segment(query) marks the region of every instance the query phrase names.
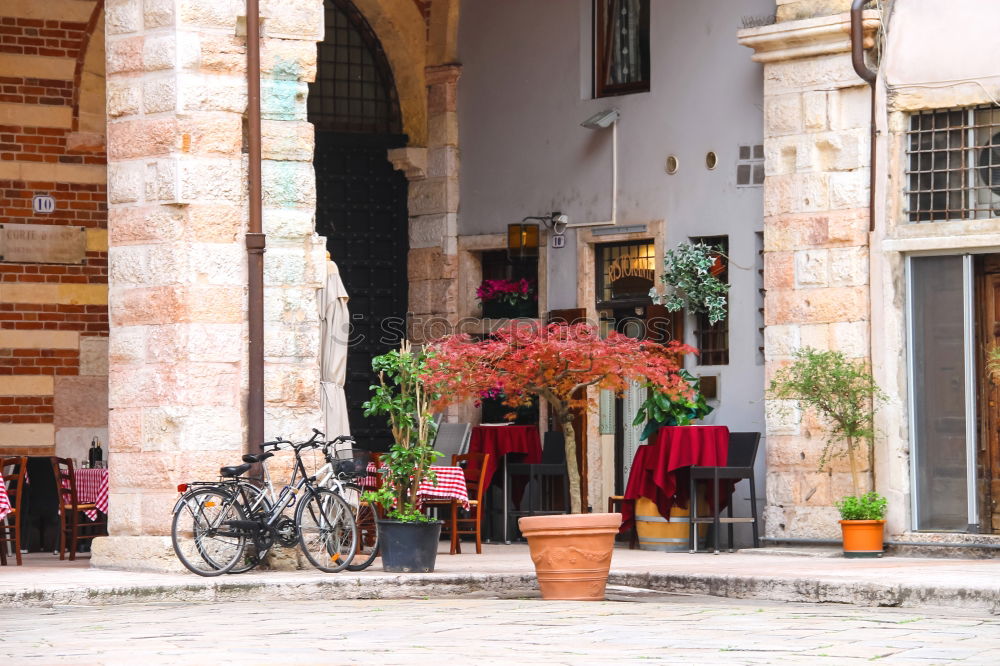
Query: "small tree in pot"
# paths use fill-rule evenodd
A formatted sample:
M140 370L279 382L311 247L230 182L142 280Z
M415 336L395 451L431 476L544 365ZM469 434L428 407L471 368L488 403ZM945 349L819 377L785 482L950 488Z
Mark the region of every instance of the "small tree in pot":
M512 408L527 403L533 394L546 401L563 430L572 514L580 514L582 506L573 421L575 411L593 404L585 392L590 387L622 393L632 380L645 381L671 396L690 395L691 389L678 373L680 355L692 349L677 343L665 345L637 340L613 332L602 339L596 329L586 324L540 326L533 322L512 322L478 343L467 336L451 336L436 343L427 365L430 371L427 380L446 403L477 397L481 392L498 386L507 397L506 404ZM544 597L555 599L603 599L614 536L620 525L620 514L591 514L584 516L539 516L520 518L521 532L528 538ZM561 539L576 551L567 564L560 559L564 546L539 545L543 537ZM568 579L588 579L583 591L569 589ZM549 577L542 570L559 571ZM588 572L572 571L583 567Z
M371 386L373 397L364 404L365 415L387 415L394 442L381 459L382 486L365 494L365 499L380 504L387 519L380 521L380 545L384 570L397 572L410 571L432 572L442 523L427 517L420 511L417 494L421 483L425 478L433 479L432 462L442 454L432 449L435 428L430 405L435 396L428 393L424 380L428 355L413 350L409 342L404 340L399 349L373 358L372 369L378 374L379 384Z
M876 384L870 371L863 363L851 361L841 352L803 348L796 352L794 362L778 371L770 384L769 397L773 399L798 401L802 407L811 408L824 420L828 428L828 436L820 455L819 470L824 469L834 457L847 455L854 492L837 503L842 516L845 552L849 556L879 556L882 552L882 535L884 524L885 500L873 492L862 494L861 466L862 456L870 471L872 464L875 409L886 397ZM869 540L855 544L854 534L858 529L866 531ZM860 515L867 516L862 520L856 519Z

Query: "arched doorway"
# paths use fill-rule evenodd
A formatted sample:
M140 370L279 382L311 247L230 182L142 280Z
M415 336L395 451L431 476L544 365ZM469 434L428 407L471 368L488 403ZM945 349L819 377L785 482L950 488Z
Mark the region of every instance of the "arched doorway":
M388 162L386 150L406 145L392 71L372 28L350 0L325 0L325 40L318 45L318 69L316 81L309 86L308 115L316 130L315 165L317 192L316 232L326 237L331 258L337 263L350 298L353 333L348 355L346 393L352 432L362 447L384 451L392 440L383 417L365 419L361 405L370 395L369 386L377 380L370 369L371 358L397 346L405 329L408 292L407 273L407 180Z

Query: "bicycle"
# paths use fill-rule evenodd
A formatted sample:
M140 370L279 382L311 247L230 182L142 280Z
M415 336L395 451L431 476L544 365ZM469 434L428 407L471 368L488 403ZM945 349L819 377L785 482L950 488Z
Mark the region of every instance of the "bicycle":
M220 482L196 482L178 487L184 493L174 506L171 535L175 552L184 566L198 575L215 576L233 571L239 563L240 572L255 567L275 541L292 548L297 543L312 565L323 571L333 573L344 569L350 564L357 548L357 528L353 518L354 512L340 495L315 483L316 477L308 475L300 454L306 448L327 447L316 440L324 434L314 429L312 438L297 445L281 438L264 444L265 453L244 455L244 465L220 468ZM281 444L290 444L296 458L290 481L272 503L273 491L265 462ZM265 463L265 484L264 489L242 477L254 462ZM304 489L293 519L284 514ZM240 563L250 543L257 551Z
M317 473L318 485L330 488L342 497L354 511L354 517L358 532L357 551L352 561L346 568L350 571L361 571L369 567L378 555L379 543L378 515L373 504L361 498L364 490L354 479L368 475L367 467L371 458L371 452L353 447L336 451L336 445L341 443L356 444L354 438L346 435L341 435L328 442L323 451L326 462Z

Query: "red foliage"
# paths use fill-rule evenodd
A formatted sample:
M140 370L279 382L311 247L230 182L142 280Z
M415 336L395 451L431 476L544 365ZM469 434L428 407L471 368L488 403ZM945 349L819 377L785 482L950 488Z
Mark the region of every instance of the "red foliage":
M667 394L690 395L690 386L678 375L681 355L696 350L673 341L670 345L641 341L612 332L603 340L596 329L584 323L569 325L553 324L543 327L531 322L510 322L484 341L475 341L466 335L449 336L434 344L427 365L429 374L424 380L439 396L437 406L479 396L481 392L499 387L507 397L506 404L513 407L526 402L530 395L538 395L554 407L561 421L570 420L572 410L587 407L588 398L572 398L578 388L591 386L620 393L627 388L629 380L648 381Z

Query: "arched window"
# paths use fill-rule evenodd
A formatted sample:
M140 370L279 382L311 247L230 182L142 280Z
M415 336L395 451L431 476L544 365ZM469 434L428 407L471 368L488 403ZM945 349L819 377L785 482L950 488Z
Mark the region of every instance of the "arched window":
M348 133L386 134L401 134L402 126L399 105L391 69L379 42L369 24L350 0L325 0L325 40L318 45L318 70L316 81L309 85L308 117L318 130Z

